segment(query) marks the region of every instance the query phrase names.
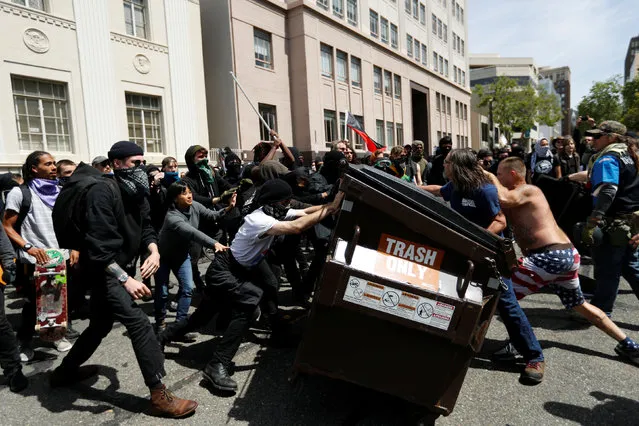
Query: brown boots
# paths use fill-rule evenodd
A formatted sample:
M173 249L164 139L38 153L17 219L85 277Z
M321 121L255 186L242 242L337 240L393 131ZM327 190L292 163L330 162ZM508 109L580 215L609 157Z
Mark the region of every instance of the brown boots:
M190 400L180 399L167 389L165 385L163 385L159 388L151 390L151 407L149 411L149 414L160 417L177 418L188 416L196 410L198 403Z

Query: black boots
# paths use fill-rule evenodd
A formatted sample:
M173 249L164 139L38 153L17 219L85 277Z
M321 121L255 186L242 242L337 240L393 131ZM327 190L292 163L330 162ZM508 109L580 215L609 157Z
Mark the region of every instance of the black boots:
M237 384L230 376L226 367L221 363L217 362L207 364L203 373L205 378L217 389L228 392L236 392L238 388Z

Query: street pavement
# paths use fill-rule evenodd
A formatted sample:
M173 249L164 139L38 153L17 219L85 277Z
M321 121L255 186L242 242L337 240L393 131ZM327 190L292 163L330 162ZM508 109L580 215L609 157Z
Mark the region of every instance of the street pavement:
M489 354L501 346L506 337L505 329L498 319L493 320L482 351L472 363L453 414L437 421L437 425L540 425L563 424L599 425L639 425L639 368L619 359L614 352L615 342L599 330L576 322L563 308L556 294L544 293L528 297L521 302L540 340L547 361L545 378L542 384L532 387L520 385L518 379L521 366L491 363ZM203 330L196 343L170 345L166 351L167 386L181 397L195 399L201 404L194 416L179 422L185 425L249 424L254 425L392 425L409 424L416 408L395 398L347 383L318 376L301 376L291 383L289 379L296 349L271 344L266 333L255 331L243 344L236 358L235 379L241 388L235 396L221 395L206 387L200 372L208 360L217 337L209 330ZM39 361L25 366L24 370L30 381L30 387L21 394L12 394L6 386L0 386L0 425L39 425L102 424L151 425L173 424L177 421L159 419L146 415L148 391L144 385L124 326L117 324L88 363L100 366L100 376L66 389L51 389L48 384L49 371L58 366L63 356L44 344L36 349ZM639 338L639 302L624 281L615 307L614 319L631 337ZM8 316L13 323L18 322L21 303L8 288ZM87 326L88 320L79 320L73 325L81 331ZM152 313L151 301L142 304L146 312ZM289 296L290 288L284 287L282 291L283 301ZM416 379L428 383L428 377Z

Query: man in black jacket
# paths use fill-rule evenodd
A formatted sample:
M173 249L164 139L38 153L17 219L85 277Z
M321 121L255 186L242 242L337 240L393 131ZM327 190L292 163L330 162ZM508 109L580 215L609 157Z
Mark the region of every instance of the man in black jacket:
M452 149L452 140L449 136L445 136L440 139L439 144L439 152L437 156L432 160L432 167L429 174L428 183L430 185L438 185L442 186L446 184L447 180L444 174L444 163L447 156Z
M218 173L213 171L209 165L208 155L208 151L204 146L198 145L193 145L187 149L185 156L185 160L188 170L183 180L189 187L193 195L193 199L208 208L212 208L220 202L220 195L232 187Z
M142 283L133 278L135 271L135 261L141 247L146 247L150 253L140 270L143 279L152 275L158 270L160 258L157 245L157 236L151 224L147 197L149 193L148 177L142 167L143 153L141 148L128 140L115 143L108 154L114 170L114 180L108 177L91 187L86 196L86 234L80 257L83 271L93 271L90 322L88 328L81 334L73 348L52 374L50 380L52 387L69 385L97 374L97 366L79 367L88 360L111 330L116 319L124 325L130 337L137 360L146 384L151 392L151 411L153 415L177 418L192 414L198 406L196 402L178 398L165 388L161 380L165 375L164 358L148 317L134 301L151 294L150 290Z

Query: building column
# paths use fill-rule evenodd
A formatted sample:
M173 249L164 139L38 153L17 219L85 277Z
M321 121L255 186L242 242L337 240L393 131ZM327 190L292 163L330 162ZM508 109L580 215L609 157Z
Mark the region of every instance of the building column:
M173 119L175 136L174 136L176 157L180 159L189 146L197 144L208 146L208 135L198 133L198 112L196 108L206 108L206 104L199 105L197 101L200 97L195 89L196 85L195 76L201 75L193 71L195 55L200 55L201 64L202 49L197 50L192 47L191 26L196 25L200 27L199 18L195 23L191 18L190 7L199 7L198 5L190 4L189 0L164 0L165 10L169 64ZM200 87L204 90L203 73ZM201 37L201 31L197 30L198 37Z
M91 158L100 155L106 155L112 144L127 137L118 133L121 121L125 115L124 111L118 111L117 95L120 95L116 86L116 76L110 46L110 32L108 2L100 1L73 0L76 25L82 86L87 134L88 151Z

